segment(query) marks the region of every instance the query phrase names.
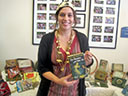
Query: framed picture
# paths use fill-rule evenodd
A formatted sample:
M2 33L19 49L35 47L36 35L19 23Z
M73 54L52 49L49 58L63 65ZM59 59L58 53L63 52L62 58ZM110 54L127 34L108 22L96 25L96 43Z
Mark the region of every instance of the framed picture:
M71 4L73 4L76 11L84 11L85 13L86 9L86 0L67 0L73 3Z
M106 48L115 49L116 47L117 36L118 28L118 20L119 12L120 0L90 0L90 16L88 32L89 42L89 46L92 48Z
M33 32L32 41L33 45L37 45L39 44L41 39L43 35L48 33L54 30L55 28L55 21L56 23L55 19L55 15L56 9L58 5L59 4L63 1L61 0L33 0Z
M43 35L53 31L55 28L56 19L55 17L55 13L58 6L62 1L65 1L63 0L33 0L33 27L32 42L33 45L39 45L41 39ZM76 12L77 11L82 11L84 12L86 8L85 9L86 0L68 0L74 4ZM76 28L84 28L85 26L85 13L80 12L83 14L77 14L77 21L78 25L77 23Z
M77 16L77 23L75 27L76 28L85 28L85 14L76 14Z

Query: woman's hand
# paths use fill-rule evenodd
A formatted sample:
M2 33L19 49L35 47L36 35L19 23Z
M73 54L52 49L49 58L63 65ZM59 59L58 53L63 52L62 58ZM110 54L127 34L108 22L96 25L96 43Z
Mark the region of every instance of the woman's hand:
M63 86L68 86L66 87L72 86L75 82L76 84L77 80L68 81L68 79L72 77L72 74L70 74L66 76L59 79L58 80L56 83Z
M50 80L56 83L57 84L64 86L68 86L67 87L72 85L78 81L76 80L69 81L69 78L72 78L72 74L66 75L68 76L62 77L60 78L56 76L56 75L49 71L50 72L46 72L43 74L41 75L43 76L49 80Z
M86 51L85 53L85 57L83 58L85 58L86 66L87 66L92 63L92 56L93 56L91 52L90 51Z

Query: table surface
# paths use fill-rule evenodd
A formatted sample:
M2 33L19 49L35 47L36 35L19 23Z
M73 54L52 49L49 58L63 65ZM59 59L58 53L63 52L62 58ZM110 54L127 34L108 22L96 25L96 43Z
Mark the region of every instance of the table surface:
M87 91L87 95L85 96L125 96L121 93L123 89L112 85L109 83L108 84L108 88L102 87L94 87L90 85L88 81L85 81L85 83L89 85L86 89ZM9 84L9 82L7 82L10 89L12 93L11 96L36 96L38 90L39 84L36 88L29 90L19 93L17 92L16 88L16 84L12 85ZM6 77L5 71L2 71L2 78L6 81L5 77Z
M108 88L104 87L94 87L90 85L88 81L84 82L87 84L88 82L89 87L87 87L86 91L87 89L87 96L125 96L122 94L122 90L124 89L111 85L110 81L109 83L108 81Z

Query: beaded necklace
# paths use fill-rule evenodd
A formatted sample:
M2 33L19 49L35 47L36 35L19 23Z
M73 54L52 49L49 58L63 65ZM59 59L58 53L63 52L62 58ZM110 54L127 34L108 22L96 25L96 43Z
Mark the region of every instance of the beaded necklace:
M56 58L57 63L61 66L61 69L59 70L64 71L66 64L70 62L66 59L64 63L62 60L62 52L60 51L61 45L60 47L59 34L58 35L59 31L58 29L56 33L57 39L56 41L57 45L57 60ZM69 41L66 43L68 43L66 51L66 55L69 56L70 54L69 50L71 49L71 45L73 36L72 32L73 34L72 30L71 33Z

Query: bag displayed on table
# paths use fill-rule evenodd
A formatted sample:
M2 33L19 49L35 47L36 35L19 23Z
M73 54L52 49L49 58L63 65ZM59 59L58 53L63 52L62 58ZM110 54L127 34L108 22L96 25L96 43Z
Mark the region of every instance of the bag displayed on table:
M9 59L11 60L6 60L6 68L11 68L17 66L17 60L15 59Z
M34 64L32 60L24 58L18 58L17 60L20 72L23 73L29 72L33 72L34 70Z
M107 81L108 73L104 71L100 70L97 70L95 74L95 79L97 80L106 82Z
M16 82L17 92L20 92L25 91L31 89L33 89L33 84L31 79L27 79L25 80L21 80Z
M8 78L12 79L13 78L19 74L20 72L20 71L17 64L17 60L15 59L9 59L11 60L6 60L6 63L5 70L8 75Z
M115 77L113 77L112 80L112 85L122 88L124 88L127 80L123 78Z
M128 96L128 84L123 88L122 93L126 96Z
M5 80L0 80L0 96L10 96L11 92L7 83L8 82L3 81Z
M40 77L38 73L39 72L28 72L23 74L23 78L24 80L28 79L32 79L33 82L40 82Z
M40 81L40 77L38 73L39 72L28 72L23 74L23 78L24 80L31 79L33 84L33 86L34 88L38 86Z

